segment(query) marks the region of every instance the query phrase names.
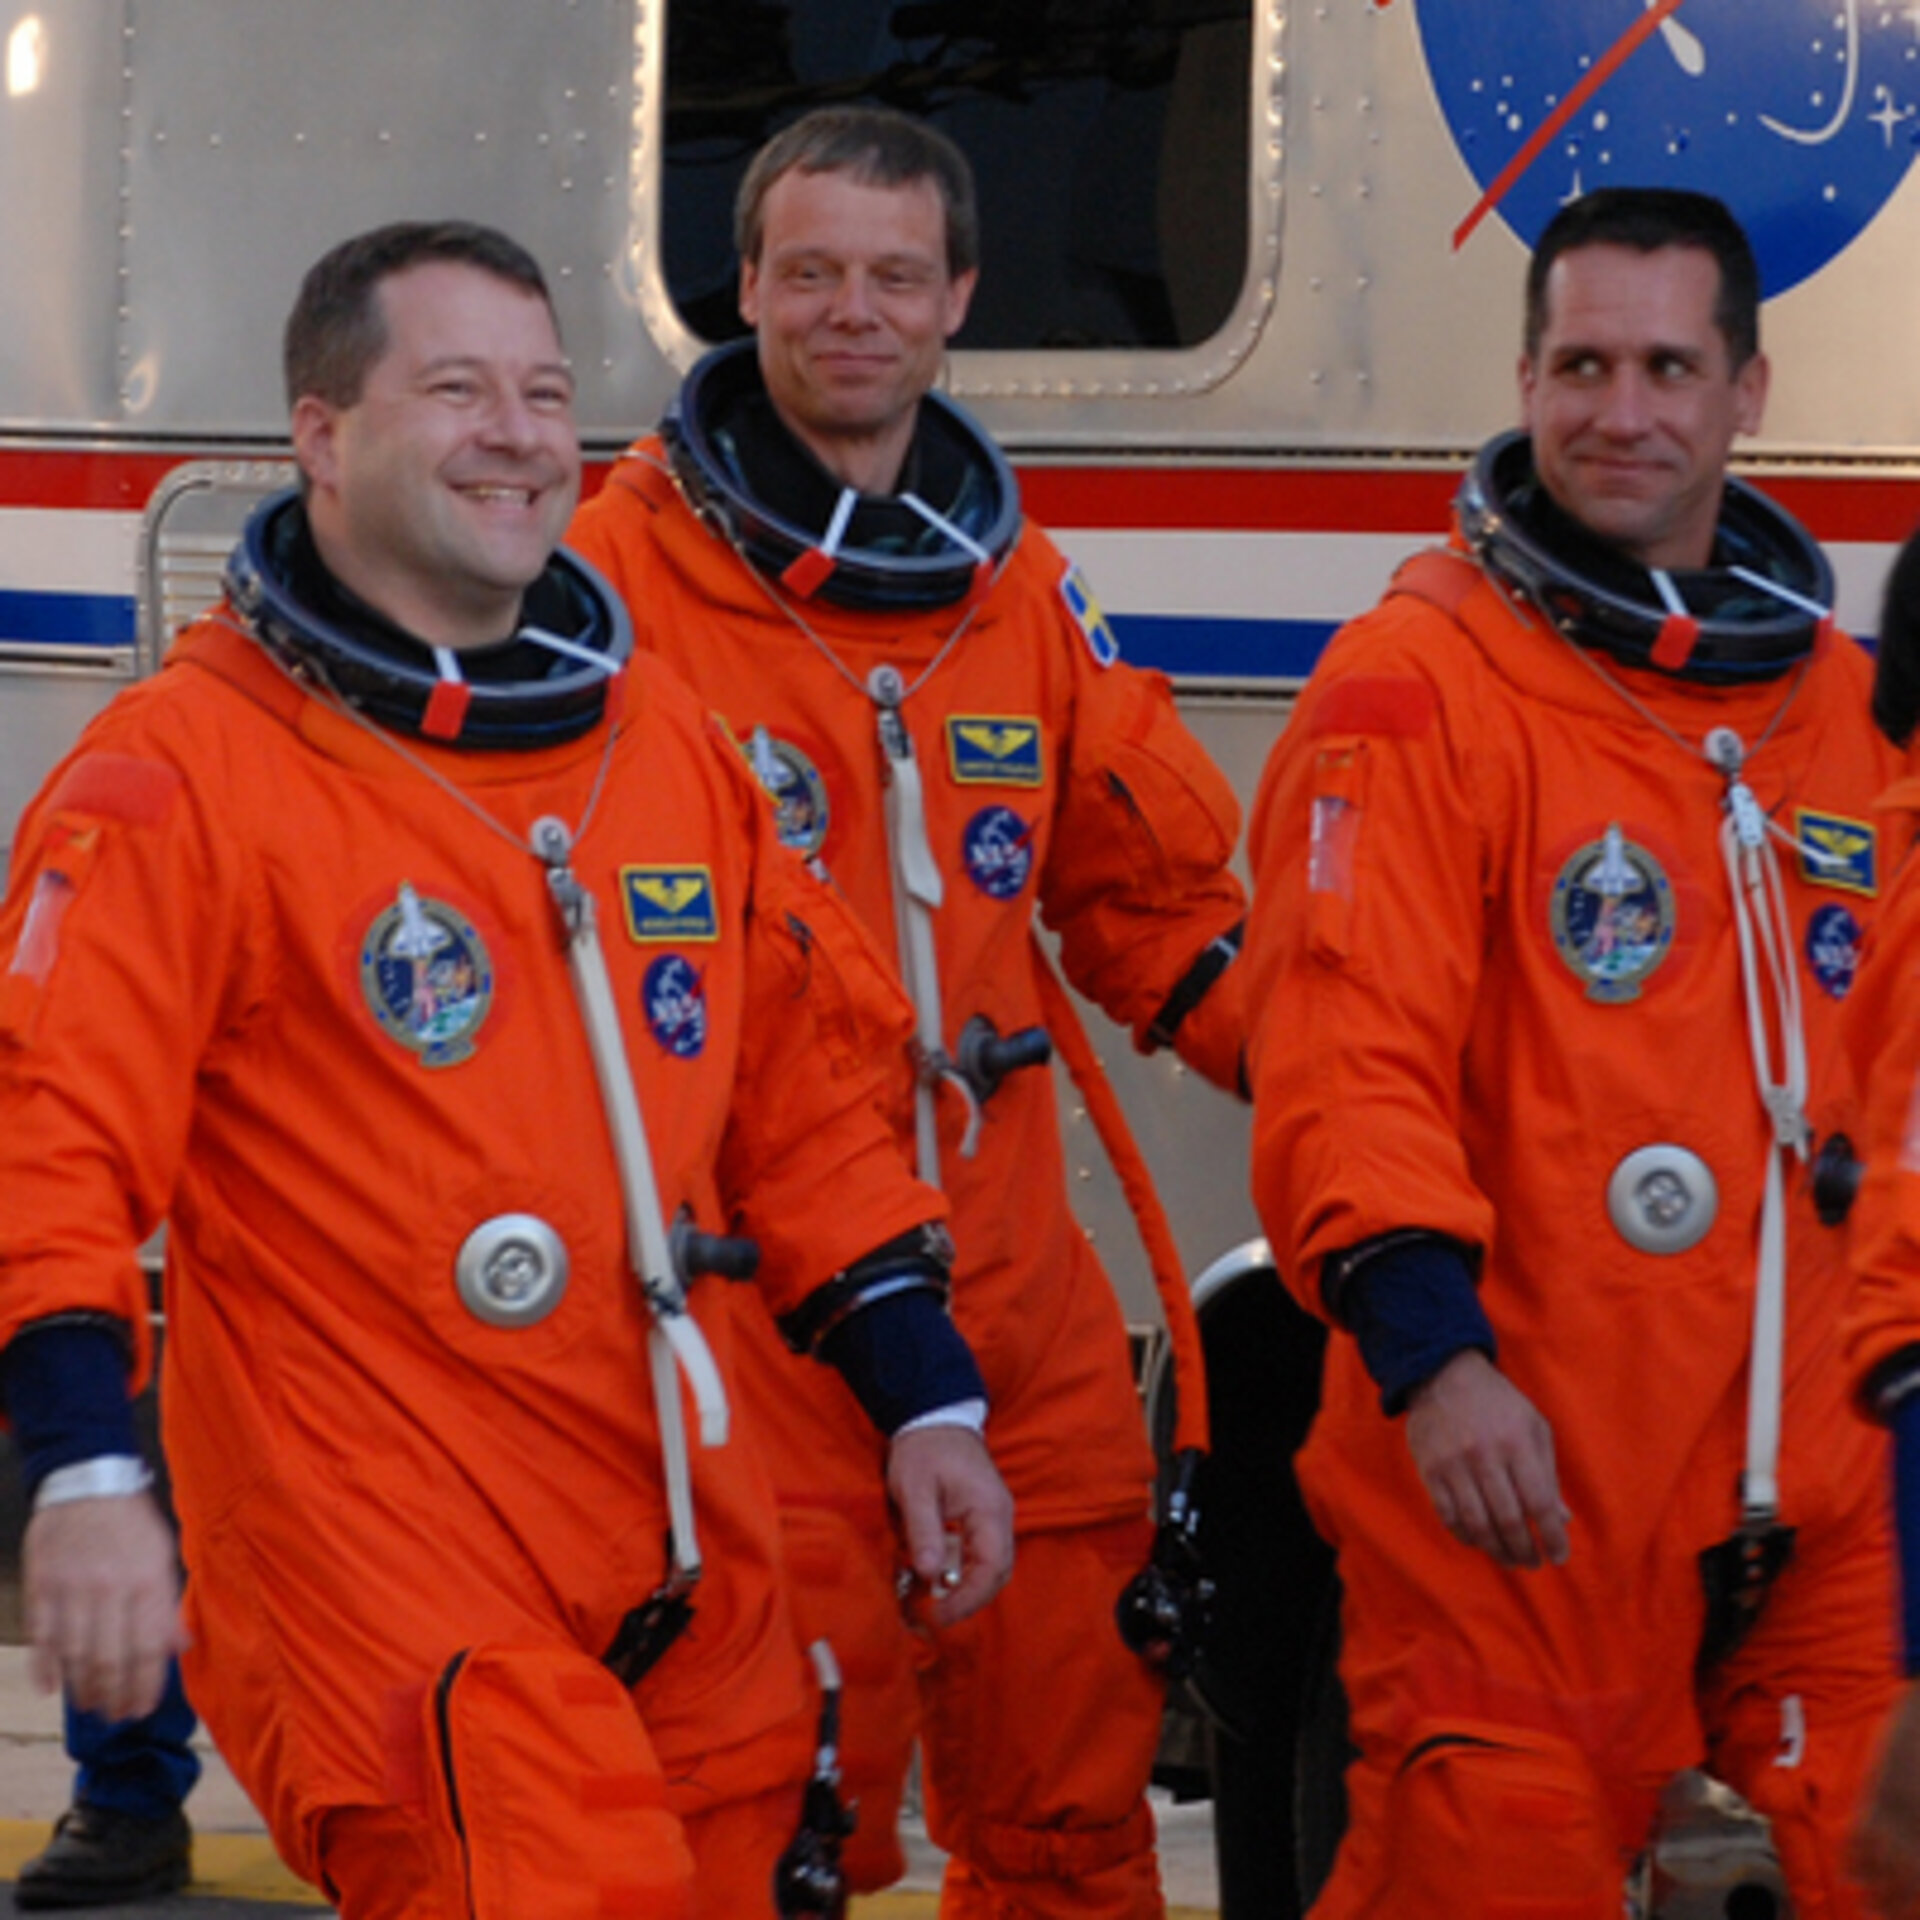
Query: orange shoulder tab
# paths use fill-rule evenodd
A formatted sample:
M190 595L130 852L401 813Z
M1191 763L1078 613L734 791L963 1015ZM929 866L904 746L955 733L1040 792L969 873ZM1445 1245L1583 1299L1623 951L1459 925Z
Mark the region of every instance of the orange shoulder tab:
M1497 650L1511 626L1513 608L1486 570L1459 546L1428 548L1410 557L1395 571L1388 596L1403 595L1428 603L1488 651Z
M663 448L656 438L634 443L618 458L608 473L604 485L631 495L654 513L664 511L671 503L675 493L675 483Z
M201 619L177 639L168 651L166 665L187 664L202 668L236 688L285 723L295 726L310 697L268 657L260 643L217 618Z
M50 792L47 802L48 812L87 815L136 826L152 826L163 821L183 783L179 770L162 762L113 753L90 752L73 761Z
M1434 606L1461 625L1469 624L1462 613L1466 602L1485 577L1479 567L1463 553L1453 548L1430 547L1413 555L1395 570L1389 592L1410 595Z

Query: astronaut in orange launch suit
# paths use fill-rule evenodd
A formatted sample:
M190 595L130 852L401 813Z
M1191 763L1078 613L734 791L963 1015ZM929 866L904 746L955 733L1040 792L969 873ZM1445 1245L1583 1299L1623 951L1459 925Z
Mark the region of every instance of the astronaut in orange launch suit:
M1838 1344L1845 1246L1808 1200L1812 1147L1847 1117L1837 1023L1880 880L1871 806L1896 764L1867 721L1868 659L1822 617L1832 578L1814 543L1757 492L1724 475L1734 434L1757 429L1766 386L1753 255L1726 209L1697 195L1617 188L1570 203L1545 233L1531 269L1520 432L1490 442L1460 493L1457 543L1406 564L1383 604L1337 635L1268 763L1251 830L1256 899L1248 949L1256 1198L1290 1285L1339 1329L1300 1478L1344 1579L1342 1670L1359 1758L1348 1772L1351 1824L1316 1915L1615 1916L1666 1782L1707 1765L1767 1815L1799 1915L1863 1913L1844 1868L1846 1829L1893 1689L1892 1599L1882 1439L1851 1409Z
M1847 1006L1843 1041L1862 1090L1863 1116L1855 1136L1858 1186L1849 1221L1856 1282L1845 1325L1848 1355L1863 1409L1892 1430L1896 1528L1901 1566L1905 1688L1855 1837L1854 1864L1883 1920L1909 1920L1920 1911L1920 1661L1920 1342L1920 1223L1915 1176L1920 1160L1915 1088L1920 1066L1920 1030L1914 986L1920 904L1920 782L1913 759L1914 736L1920 725L1920 534L1908 538L1886 578L1878 629L1873 711L1882 732L1908 755L1902 775L1881 799L1890 881L1860 985Z
M571 383L538 267L505 237L462 225L401 225L344 242L309 273L287 330L288 383L304 487L257 512L229 568L229 597L88 729L27 814L0 934L0 1384L35 1494L24 1577L37 1668L94 1711L140 1712L182 1638L190 1693L287 1860L352 1918L768 1917L813 1746L805 1685L778 1576L776 1514L759 1455L732 1433L731 1308L689 1230L758 1246L760 1283L776 1313L802 1315L880 1428L915 1567L946 1612L979 1605L1006 1575L1011 1519L979 1438L980 1377L943 1310L942 1200L909 1176L876 1109L875 1060L907 1015L861 932L787 850L723 730L655 661L631 658L625 619L588 570L552 549L578 494ZM150 1367L147 1297L135 1250L167 1221L164 1425L189 1573L181 1635L169 1537L139 1483L126 1402Z
M658 651L724 714L778 805L788 842L814 856L900 965L920 1013L913 1085L902 1054L898 1124L952 1203L959 1254L953 1305L993 1393L992 1449L1016 1501L1019 1547L1013 1582L997 1604L919 1649L929 1830L950 1853L942 1913L1143 1916L1162 1912L1145 1789L1158 1736L1163 1681L1115 1631L1115 1602L1149 1556L1151 1461L1112 1288L1069 1209L1052 1076L1025 1070L963 1088L972 1041L1060 1024L1034 917L1057 932L1065 975L1147 1047L1169 1046L1221 1087L1237 1086L1242 1014L1234 964L1245 898L1227 867L1239 824L1231 791L1176 715L1164 679L1124 666L1081 578L1021 511L1005 458L961 409L929 390L974 286L977 238L966 162L939 135L899 114L829 109L777 135L750 167L737 207L743 310L758 339L719 349L693 370L664 429L631 449L567 536L626 599L640 649ZM882 1885L901 1870L892 1816L916 1723L914 1649L898 1618L872 1444L850 1428L837 1381L796 1366L766 1329L745 1332L751 1410L769 1424L802 1621L849 1654L847 1778L862 1800L855 1885Z

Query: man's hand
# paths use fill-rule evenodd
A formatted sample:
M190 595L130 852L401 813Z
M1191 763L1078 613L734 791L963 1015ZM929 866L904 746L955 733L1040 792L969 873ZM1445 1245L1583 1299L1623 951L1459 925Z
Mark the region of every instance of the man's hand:
M64 1689L73 1706L112 1721L152 1712L161 1697L168 1661L183 1648L174 1539L165 1520L147 1493L122 1496L81 1499L45 1507L31 1517L23 1542L23 1584L33 1680L44 1692Z
M1524 1569L1566 1562L1570 1513L1560 1496L1551 1428L1530 1401L1476 1349L1459 1353L1410 1396L1406 1421L1407 1444L1442 1524L1464 1543L1487 1552L1502 1565Z
M1875 1781L1856 1825L1849 1863L1880 1920L1920 1920L1920 1682L1914 1682L1895 1710Z
M899 1519L912 1572L933 1595L932 1618L947 1626L963 1619L990 1601L1010 1576L1013 1558L1013 1503L980 1437L966 1427L937 1424L896 1434L888 1449L887 1484Z

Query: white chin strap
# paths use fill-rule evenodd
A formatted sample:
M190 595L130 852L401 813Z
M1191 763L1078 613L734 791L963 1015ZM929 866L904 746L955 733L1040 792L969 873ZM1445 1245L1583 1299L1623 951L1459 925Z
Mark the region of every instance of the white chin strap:
M1805 1109L1808 1081L1798 973L1774 836L1798 843L1770 821L1742 777L1745 748L1731 728L1716 728L1704 741L1706 755L1727 780L1721 842L1733 903L1751 1048L1759 1094L1772 1123L1761 1225L1752 1335L1746 1465L1742 1483L1743 1518L1750 1524L1770 1524L1777 1516L1786 1279L1786 1156L1807 1157L1811 1136Z
M866 689L875 703L877 728L887 774L885 801L893 901L902 978L917 1014L914 1046L916 1165L920 1178L930 1185L940 1185L935 1096L942 1081L958 1090L967 1105L968 1123L960 1154L970 1159L977 1145L981 1110L970 1086L955 1068L943 1042L941 1001L933 916L943 901L944 882L928 841L920 768L900 707L906 691L898 670L884 665L873 670Z
M694 1518L690 1466L680 1387L682 1369L693 1393L703 1447L726 1444L730 1417L724 1385L674 1266L646 1133L597 926L592 897L571 869L572 835L562 821L544 816L533 828L531 848L547 869L548 882L567 934L569 969L616 1155L628 1232L628 1257L650 1308L649 1359L659 1427L671 1534L672 1580L684 1589L700 1577L701 1563Z

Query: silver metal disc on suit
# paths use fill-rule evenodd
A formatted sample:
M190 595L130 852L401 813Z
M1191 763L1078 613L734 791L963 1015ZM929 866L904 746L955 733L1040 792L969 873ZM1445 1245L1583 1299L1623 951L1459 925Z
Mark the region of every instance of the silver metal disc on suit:
M1653 1255L1675 1255L1689 1250L1707 1234L1717 1216L1719 1200L1717 1182L1709 1166L1698 1154L1678 1145L1662 1143L1639 1148L1621 1160L1609 1180L1607 1196L1609 1216L1619 1232L1634 1248Z
M476 1227L462 1246L456 1260L456 1282L462 1301L479 1320L509 1329L529 1327L549 1316L565 1293L569 1272L569 1257L564 1243L554 1228L536 1216L516 1213L497 1216Z

